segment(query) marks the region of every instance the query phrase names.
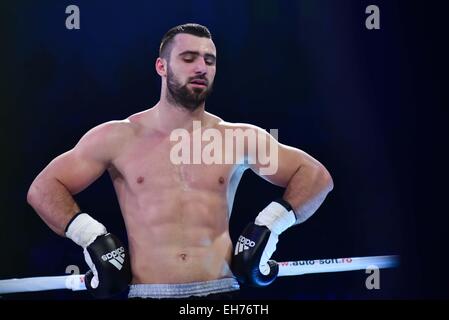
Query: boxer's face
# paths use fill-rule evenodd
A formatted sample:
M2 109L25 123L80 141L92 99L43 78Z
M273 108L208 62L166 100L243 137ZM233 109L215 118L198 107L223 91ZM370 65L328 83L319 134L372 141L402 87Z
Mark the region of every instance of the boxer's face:
M170 54L170 58L167 62L167 84L168 94L179 104L188 109L193 110L200 106L211 92L216 71L216 49L212 40L207 38L199 37L188 34L179 34L175 36Z

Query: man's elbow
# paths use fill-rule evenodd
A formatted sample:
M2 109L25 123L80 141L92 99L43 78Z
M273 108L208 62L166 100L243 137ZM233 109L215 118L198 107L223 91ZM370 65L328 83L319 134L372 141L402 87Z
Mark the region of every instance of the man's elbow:
M28 204L32 206L36 201L36 200L38 197L38 189L36 185L36 181L34 181L31 185L27 193L27 197L26 199Z
M327 169L323 166L320 166L319 171L319 177L320 183L323 187L323 190L327 193L331 192L333 190L334 186L333 180L331 175Z

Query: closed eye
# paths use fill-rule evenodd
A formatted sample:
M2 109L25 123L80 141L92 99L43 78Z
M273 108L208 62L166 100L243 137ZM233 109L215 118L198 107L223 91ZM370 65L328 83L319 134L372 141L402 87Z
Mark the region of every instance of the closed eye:
M215 59L213 58L206 58L205 61L207 65L215 65Z
M181 56L183 61L187 63L191 63L195 61L200 55L199 52L191 51L186 51L179 54L179 56ZM212 66L216 64L216 59L215 55L211 54L205 54L204 56L204 60L207 65Z

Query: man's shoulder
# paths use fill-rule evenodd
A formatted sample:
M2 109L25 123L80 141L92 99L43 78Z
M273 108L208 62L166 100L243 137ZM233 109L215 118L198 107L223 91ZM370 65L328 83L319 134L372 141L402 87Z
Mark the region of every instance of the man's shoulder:
M111 120L100 124L90 130L90 134L91 133L98 137L102 138L113 139L113 140L134 137L144 128L146 123L151 123L154 116L152 108L136 113L132 114L125 119L117 120Z
M121 120L111 120L100 124L91 129L90 132L96 135L101 136L121 135L125 135L130 133L134 130L136 126L133 122L128 119Z
M121 120L113 120L102 123L96 126L91 129L82 137L80 142L84 145L90 145L94 147L109 147L115 145L119 145L126 142L135 135L136 128L134 124L128 119Z
M260 130L260 128L255 125L247 123L239 122L233 122L227 121L220 119L220 121L217 121L216 127L223 129L238 130Z

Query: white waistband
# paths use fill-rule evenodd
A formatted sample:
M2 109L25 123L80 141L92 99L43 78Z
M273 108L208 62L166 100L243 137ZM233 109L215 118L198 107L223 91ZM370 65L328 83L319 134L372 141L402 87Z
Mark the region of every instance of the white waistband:
M136 284L130 285L130 290L127 298L185 298L191 296L205 296L212 294L234 291L240 289L238 282L235 278L227 278L223 279L199 282L176 284Z

